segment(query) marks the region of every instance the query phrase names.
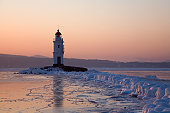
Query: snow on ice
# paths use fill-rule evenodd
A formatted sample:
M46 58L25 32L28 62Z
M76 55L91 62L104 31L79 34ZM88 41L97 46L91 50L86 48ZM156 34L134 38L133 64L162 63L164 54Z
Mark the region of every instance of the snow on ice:
M135 76L119 75L111 74L107 72L101 72L94 70L90 70L86 72L65 72L61 70L58 68L50 68L46 69L38 68L30 68L27 70L23 70L18 73L21 74L54 74L67 75L75 77L81 77L84 79L91 80L102 81L110 85L109 87L121 88L121 95L128 95L133 97L137 97L137 98L142 100L145 102L145 106L143 108L143 113L170 113L170 82L165 80L157 79L156 76L151 76L149 75L144 78Z

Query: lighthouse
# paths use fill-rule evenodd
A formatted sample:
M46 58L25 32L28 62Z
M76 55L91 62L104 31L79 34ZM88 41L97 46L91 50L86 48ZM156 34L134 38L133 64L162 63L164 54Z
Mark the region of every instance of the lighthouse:
M54 47L53 58L54 64L53 65L54 67L63 66L63 59L64 51L63 40L62 35L59 30L59 28L55 34L55 37L53 43L54 43Z
M54 44L53 60L54 61L53 66L48 66L44 67L44 69L48 69L49 67L49 69L53 68L57 68L55 67L62 69L63 71L72 72L70 71L84 72L88 70L87 68L79 67L70 66L66 66L63 64L64 48L62 35L59 30L59 28L55 34L55 37L53 42Z

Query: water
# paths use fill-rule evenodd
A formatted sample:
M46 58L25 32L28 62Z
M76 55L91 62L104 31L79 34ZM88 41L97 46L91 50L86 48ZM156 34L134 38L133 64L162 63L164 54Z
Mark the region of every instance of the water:
M13 74L13 71L1 71L0 74L0 113L25 113L29 112L40 113L38 112L45 113L80 113L84 112L89 113L100 113L129 112L139 113L142 112L142 108L144 104L141 100L137 100L136 98L125 95L120 95L120 88L115 88L111 87L107 84L105 82L88 79L82 79L81 76L77 76L59 75L27 75Z
M146 77L148 75L156 75L157 78L161 79L170 80L170 71L103 71L106 72L117 74L122 74L130 76L135 76Z
M157 78L166 80L170 80L170 68L92 68L99 71L107 72L115 74L122 74L130 76L135 76L146 77L146 75L156 75Z

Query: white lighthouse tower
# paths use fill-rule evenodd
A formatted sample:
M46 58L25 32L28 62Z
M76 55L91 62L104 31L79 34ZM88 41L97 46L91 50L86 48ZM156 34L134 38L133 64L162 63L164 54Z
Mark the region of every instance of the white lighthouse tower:
M59 31L59 29L58 29L55 35L55 38L53 42L54 44L54 49L53 56L54 64L53 65L54 67L63 66L63 59L64 51L63 40L62 35Z

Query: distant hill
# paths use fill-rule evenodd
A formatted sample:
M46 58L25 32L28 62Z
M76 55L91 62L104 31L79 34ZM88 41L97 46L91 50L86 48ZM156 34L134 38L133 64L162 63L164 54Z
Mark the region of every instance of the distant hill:
M72 66L89 67L94 67L111 68L170 68L170 62L119 62L106 60L102 60L88 59L89 60L83 59L65 58L64 60L64 64L67 65ZM53 59L51 58L46 57L42 58L41 56L35 57L36 56L31 57L18 55L0 54L0 68L19 68L36 67L51 66L53 63Z
M50 58L45 56L39 55L35 55L30 57L42 58Z

